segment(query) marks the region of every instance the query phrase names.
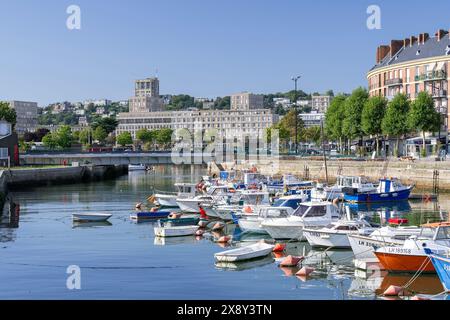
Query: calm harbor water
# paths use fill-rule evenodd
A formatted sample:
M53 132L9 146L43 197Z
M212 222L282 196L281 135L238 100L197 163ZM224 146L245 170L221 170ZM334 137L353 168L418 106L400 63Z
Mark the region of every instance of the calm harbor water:
M206 172L201 167L157 167L156 172L133 172L116 180L87 184L42 187L13 193L14 201L20 205L16 219L11 219L4 213L0 221L0 299L376 299L378 294L391 284L402 285L410 279L411 275L390 275L384 273L374 276L354 269L352 262L353 256L351 251L339 250L325 252L310 248L307 243L289 243L287 254L308 256L307 262L317 269L309 279L300 279L294 275L297 269L279 268L271 257L242 264L215 265L213 254L225 249L207 238L186 237L174 239L154 239L152 223L134 223L128 218L136 203L143 201L156 189L169 191L173 189L173 183L181 181L191 182L196 181ZM386 215L400 213L414 223L420 223L437 218L439 209L449 210L450 197L444 194L438 203L411 202L405 205L395 204L389 207L350 208L365 211L383 219ZM98 211L112 213L110 223L100 224L73 224L71 213ZM420 276L410 288L419 293L433 294L441 292L442 288L437 275ZM69 290L66 285L68 276L67 269L71 264L81 267L81 290ZM225 232L238 237L240 231L233 225L229 225ZM238 238L249 243L260 239L252 236Z

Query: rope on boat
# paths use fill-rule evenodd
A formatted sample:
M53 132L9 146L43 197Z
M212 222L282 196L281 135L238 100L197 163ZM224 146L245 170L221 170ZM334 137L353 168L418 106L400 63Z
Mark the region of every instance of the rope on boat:
M421 265L413 276L406 284L401 287L408 290L408 287L412 285L412 284L423 272L430 262L431 261L429 257L427 255L427 258L423 261Z

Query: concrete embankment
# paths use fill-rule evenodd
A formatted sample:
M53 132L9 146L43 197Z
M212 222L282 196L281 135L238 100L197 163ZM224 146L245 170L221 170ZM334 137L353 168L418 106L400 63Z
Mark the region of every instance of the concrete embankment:
M376 181L381 177L396 177L406 184L415 184L417 193L422 190L430 190L433 186L433 173L436 169L439 174L438 179L439 190L447 192L450 192L450 162L446 161L441 162L437 161L427 161L405 162L394 160L388 162L382 161L358 161L336 160L328 160L327 163L329 182L334 182L337 175L363 175L371 180ZM248 168L254 163L261 174L270 175L292 174L307 179L325 181L325 168L323 160L301 159L292 160L286 159L277 160L249 160L235 166L231 163L224 164L225 168L233 168L241 169Z
M7 196L9 190L14 190L45 185L62 184L67 184L112 179L128 172L128 166L122 165L105 165L103 166L81 166L67 167L45 168L30 168L7 170L0 171L0 205L2 205Z

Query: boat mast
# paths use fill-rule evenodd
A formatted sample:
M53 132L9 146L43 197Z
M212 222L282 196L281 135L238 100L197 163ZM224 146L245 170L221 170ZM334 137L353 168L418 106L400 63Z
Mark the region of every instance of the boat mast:
M328 184L328 176L327 163L325 149L324 132L323 123L323 119L321 122L321 128L322 146L323 156L325 168L326 183Z

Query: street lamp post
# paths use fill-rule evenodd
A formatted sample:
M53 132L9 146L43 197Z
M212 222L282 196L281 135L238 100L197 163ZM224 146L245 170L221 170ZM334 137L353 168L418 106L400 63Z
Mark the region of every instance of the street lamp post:
M290 79L293 81L294 81L294 97L293 101L295 110L295 154L298 155L298 118L297 99L297 81L302 77L300 76L295 76Z

